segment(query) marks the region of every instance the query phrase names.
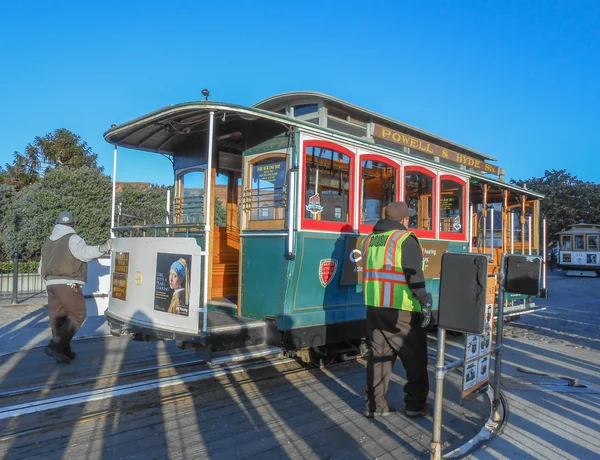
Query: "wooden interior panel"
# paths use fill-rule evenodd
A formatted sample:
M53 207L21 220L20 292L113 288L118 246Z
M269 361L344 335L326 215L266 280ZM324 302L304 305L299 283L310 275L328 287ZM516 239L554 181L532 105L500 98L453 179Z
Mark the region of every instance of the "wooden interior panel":
M214 231L212 265L212 285L211 298L215 298L233 296L237 295L238 287L239 257L240 243L239 230L231 227L215 227Z

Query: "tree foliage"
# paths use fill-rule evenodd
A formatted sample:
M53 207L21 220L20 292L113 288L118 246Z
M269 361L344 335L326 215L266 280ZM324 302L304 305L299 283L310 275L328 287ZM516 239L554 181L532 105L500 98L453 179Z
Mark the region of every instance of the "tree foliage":
M563 169L546 171L543 177L535 177L525 180L511 180L513 184L524 185L531 190L542 194L546 196L541 202L541 215L547 218L548 226L548 236L550 240L558 238L557 233L571 225L582 221L586 223L600 223L600 185L590 182L585 182Z
M170 187L156 185L152 185L147 189L141 189L131 185L126 185L121 193L117 194L116 201L121 204L121 216L117 208L118 225L123 226L130 225L155 224L165 224L167 196L167 191Z
M50 234L55 224L59 211L70 210L74 216L76 230L88 244L100 244L110 237L111 180L96 168L85 166L76 169L62 168L51 169L36 183L18 193L7 207L4 217L0 223L0 243L5 256L9 257L14 251L20 252L25 259L38 258L43 243Z
M0 181L11 185L19 190L38 182L45 172L50 168L77 168L85 166L98 169L97 156L80 136L64 128L60 128L42 137L36 136L34 141L26 146L23 154L14 151L13 164L5 164L5 170L0 170Z

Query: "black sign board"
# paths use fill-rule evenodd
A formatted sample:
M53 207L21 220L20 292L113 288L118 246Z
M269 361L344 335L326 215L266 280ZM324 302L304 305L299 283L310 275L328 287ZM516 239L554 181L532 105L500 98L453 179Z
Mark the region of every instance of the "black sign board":
M363 267L362 252L362 247L365 237L351 235L346 236L344 259L342 266L342 275L340 281L340 286L347 286L361 284L362 282L362 271Z
M439 327L470 334L480 334L484 333L486 304L488 269L488 259L486 255L466 253L443 253L442 258L442 265L441 269L438 322Z
M540 281L542 262L542 258L535 256L529 256L512 254L506 256L505 263L505 291L509 293L529 295L534 296L538 296L540 291Z

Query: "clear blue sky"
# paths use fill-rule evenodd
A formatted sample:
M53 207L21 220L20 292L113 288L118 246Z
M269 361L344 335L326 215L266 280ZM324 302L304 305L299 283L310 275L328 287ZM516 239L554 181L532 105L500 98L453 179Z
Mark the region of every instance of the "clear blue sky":
M0 164L11 162L14 150L22 152L29 141L62 126L80 135L94 149L107 173L112 174L112 148L101 137L111 124L123 122L169 104L201 99L201 89L210 88L212 100L249 105L280 92L303 90L323 92L447 138L498 158L509 179L542 176L546 169L565 169L584 180L600 182L598 135L600 125L600 2L581 0L545 1L333 1L145 1L64 2L30 1L4 3L0 21ZM117 180L172 184L171 163L159 155L121 150Z

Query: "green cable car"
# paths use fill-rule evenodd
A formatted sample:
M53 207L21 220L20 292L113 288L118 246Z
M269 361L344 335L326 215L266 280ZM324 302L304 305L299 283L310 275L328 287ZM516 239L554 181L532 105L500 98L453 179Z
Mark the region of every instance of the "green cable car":
M111 128L103 137L115 147L115 173L118 146L167 155L173 163L175 197L167 203L168 215L163 225L114 226L114 195L113 199L113 231L115 235L109 302L105 315L114 335L133 334L136 339L170 339L209 356L210 351L266 344L306 360L327 362L339 355L361 354L366 315L361 286L361 241L372 229L388 203L401 199L417 212L409 225L423 243L427 285L436 306L442 253L446 251L489 253L491 275L496 274L502 252L536 254L547 245L540 241L539 194L502 182L502 171L489 156L418 129L318 92L294 92L275 96L249 107L206 100L172 105ZM536 307L525 299L514 311L525 312Z

